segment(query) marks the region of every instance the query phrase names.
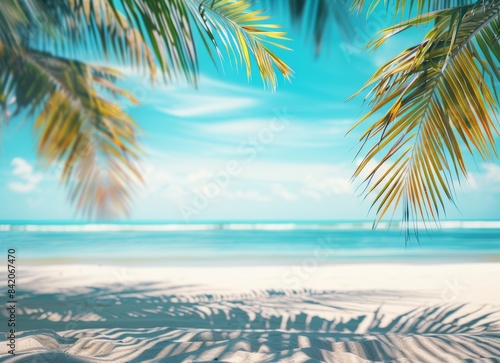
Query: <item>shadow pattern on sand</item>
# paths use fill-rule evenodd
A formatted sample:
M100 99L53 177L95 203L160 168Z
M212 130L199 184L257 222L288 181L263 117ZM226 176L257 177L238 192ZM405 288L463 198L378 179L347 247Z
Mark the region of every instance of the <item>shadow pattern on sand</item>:
M116 289L96 288L89 293L68 295L58 293L41 295L26 291L19 293L18 325L25 332L18 335L18 340L31 339L32 343L28 351L13 358L0 357L7 362L52 362L56 359L66 362L92 362L105 361L128 362L205 362L217 360L227 362L395 362L500 362L500 312L491 313L491 307L456 304L425 305L426 296L409 296L411 301L422 299L417 307L408 305L404 313L394 313L385 308L389 304L405 305L405 301L400 292L382 291L368 291L346 292L341 291L283 290L256 291L245 294L212 295L206 294L182 295L179 291L196 289L192 286L173 286L159 294L155 285L143 285L139 288ZM368 303L376 307L372 310L363 308Z

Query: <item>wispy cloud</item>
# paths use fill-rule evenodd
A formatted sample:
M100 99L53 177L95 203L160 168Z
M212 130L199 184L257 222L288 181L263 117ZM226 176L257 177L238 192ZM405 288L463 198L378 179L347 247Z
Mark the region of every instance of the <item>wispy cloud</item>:
M323 178L319 179L312 175L308 175L305 179L301 192L303 195L311 197L315 199L320 199L325 196L340 195L344 194L349 195L353 193L353 188L348 176L347 175L337 176L330 176Z
M470 192L493 193L500 192L500 165L495 164L491 163L485 163L481 165L481 169L485 172L479 173L470 173L467 175L466 182L459 183L457 180L454 185L456 190L461 190L465 192Z
M229 192L224 194L223 197L228 198L226 199L243 200L247 200L257 202L267 202L271 199L270 196L266 195L263 193L255 189L249 189L247 190L238 190L235 192Z
M229 97L207 96L189 95L189 97L183 98L175 95L176 102L170 107L158 107L159 110L165 113L173 116L185 118L190 117L204 117L218 115L222 115L241 110L254 106L259 103L255 99L247 97Z
M259 85L256 87L249 84L239 84L228 82L226 78L217 79L209 76L205 74L201 74L199 78L200 89L216 89L224 91L231 93L253 95L257 96L269 94L269 92L264 89Z
M247 85L240 86L229 82L215 79L202 74L200 78L199 87L196 88L182 81L166 84L159 82L152 84L148 75L139 74L127 67L117 67L126 76L122 82L124 87L129 90L141 104L150 106L166 114L179 118L194 117L204 117L229 113L247 108L258 104L262 97L263 90ZM124 107L131 107L134 105L124 102Z
M354 121L349 119L308 120L287 115L283 118L278 118L273 113L267 117L251 117L234 118L222 121L208 120L184 120L181 127L183 135L182 146L190 145L194 143L200 143L199 148L214 155L233 155L241 151L241 144L255 143L263 144L267 148L278 148L283 155L287 151L292 155L297 153L297 150L302 149L309 153L313 149L327 149L334 161L340 157L346 157L346 144L356 142L354 135L344 136ZM155 137L172 138L169 134L159 135ZM265 158L272 153L262 153L261 157Z
M273 195L284 200L288 201L292 201L298 199L298 198L297 194L289 190L289 189L278 183L275 183L272 187L272 191Z
M17 178L18 180L8 184L8 188L13 191L17 193L21 193L25 194L30 193L36 190L39 184L42 180L42 175L38 173L35 173L33 168L27 161L19 157L15 157L11 162L11 164L14 168L12 172L13 176Z
M224 135L224 137L230 136L237 137L237 136L246 137L256 134L263 129L269 127L270 120L262 119L240 119L238 120L231 120L218 122L204 123L190 123L191 127L198 130L198 132L208 135L219 136Z
M256 90L249 86L239 86L225 81L221 81L202 75L200 81L200 87L196 90L189 86L178 85L174 92L167 92L168 97L163 102L159 103L158 109L165 113L176 117L185 118L219 116L238 112L260 104L262 100L261 90Z
M301 199L319 200L340 195L352 195L353 187L350 181L351 172L346 165L313 164L299 163L280 163L258 162L248 165L240 164L240 172L226 183L221 183L217 178L228 161L206 161L206 167L190 171L183 166L195 163L192 161L185 160L181 162L153 164L147 167L147 180L146 191L148 195L179 202L197 193L211 194L210 189L215 183L224 184L218 193L217 198L237 200L253 200L257 202L264 202L272 200L293 201Z
M487 163L489 164L484 164L483 167L486 171L486 179L491 182L494 183L500 183L500 165L493 164L491 163Z

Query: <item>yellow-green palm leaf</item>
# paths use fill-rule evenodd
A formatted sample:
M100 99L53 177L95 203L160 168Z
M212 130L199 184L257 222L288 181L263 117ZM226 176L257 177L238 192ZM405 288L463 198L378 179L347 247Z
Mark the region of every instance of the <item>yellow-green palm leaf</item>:
M127 209L130 203L131 192L141 180L138 164L140 150L137 144L137 127L133 120L121 109L97 92L98 86L109 93L117 92L134 101L126 92L115 87L112 82L117 74L113 70L53 56L49 54L32 50L10 55L9 60L14 64L20 64L24 66L11 68L10 83L18 107L25 107L30 114L36 115L34 127L38 137L38 153L43 156L47 165L59 165L62 179L69 188L71 199L88 217L108 217Z
M371 88L367 97L371 109L360 123L372 117L377 117L360 138L364 147L368 147L364 157L355 173L358 177L366 172L364 182L368 183L367 192L376 194L373 203L376 209L379 221L389 211L395 211L401 205L404 221L436 219L445 211L445 200L454 201L454 181L467 174L463 153L475 151L485 160L496 154L494 137L497 133L498 100L496 96L495 85L500 79L498 68L500 64L500 1L490 3L463 6L423 15L402 24L387 29L372 45L375 49L393 35L418 24L434 22L434 26L421 43L404 51L379 69L364 88Z
M235 63L244 65L249 78L252 72L251 58L255 59L263 81L274 89L277 82L275 67L286 78L291 77L292 69L269 48L273 46L288 50L280 41L286 40L286 34L279 26L265 22L271 17L264 15L262 10L252 10L252 4L246 0L221 0L217 1L203 1L198 5L199 13L198 20L204 27L210 41L215 44L220 57L221 53L219 43L223 44L227 54L232 54Z

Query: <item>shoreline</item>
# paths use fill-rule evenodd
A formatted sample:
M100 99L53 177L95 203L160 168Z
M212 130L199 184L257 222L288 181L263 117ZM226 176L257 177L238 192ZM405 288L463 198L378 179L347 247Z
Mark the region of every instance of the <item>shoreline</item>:
M291 258L284 259L278 262L274 256L268 258L269 262L257 263L255 260L251 261L243 261L243 256L233 262L218 259L208 260L205 258L177 259L173 258L169 260L163 257L155 258L134 258L130 257L109 259L110 258L73 258L69 257L57 258L23 258L23 265L27 267L37 266L58 265L66 266L77 265L102 266L135 267L163 267L167 264L172 268L181 268L204 267L208 268L217 267L233 268L241 266L248 267L271 267L275 266L284 267L291 267L302 263L304 260L315 257L312 255L295 259ZM406 258L388 258L382 257L379 259L357 258L359 259L345 258L340 258L320 259L319 265L324 266L353 265L376 265L381 264L392 265L396 264L411 265L449 265L475 263L500 263L500 254L498 255L482 256L474 258L462 256L454 258L449 257L445 258L424 256L420 257L411 256Z

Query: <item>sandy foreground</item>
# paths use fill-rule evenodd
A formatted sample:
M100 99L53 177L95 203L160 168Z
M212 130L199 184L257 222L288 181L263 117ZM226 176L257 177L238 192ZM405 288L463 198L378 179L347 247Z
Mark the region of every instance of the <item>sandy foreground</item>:
M414 264L363 264L321 265L311 259L298 266L179 268L137 267L130 268L86 265L25 266L18 272L16 356L9 355L6 339L1 342L0 361L11 362L291 362L500 362L500 263L475 263L422 265ZM7 328L7 312L3 309L2 332Z

